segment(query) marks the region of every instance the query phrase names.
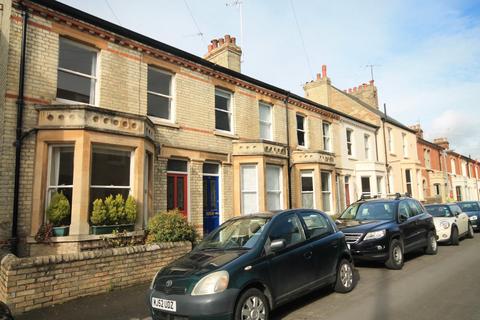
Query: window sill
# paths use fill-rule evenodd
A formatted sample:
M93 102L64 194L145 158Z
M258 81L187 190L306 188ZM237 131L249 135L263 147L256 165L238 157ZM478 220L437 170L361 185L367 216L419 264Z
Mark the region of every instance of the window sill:
M391 152L390 151L389 155L392 156L396 157L397 155L395 153Z
M349 156L348 156L348 160L357 161L359 160L355 157Z
M227 131L223 131L221 130L215 129L213 133L214 133L214 135L228 138L233 139L239 139L239 136L233 133Z
M153 124L161 126L173 128L178 129L180 128L180 125L177 123L164 119L156 117L150 116L148 116L148 118Z
M94 107L98 107L97 105L93 104L76 101L64 99L59 98L55 98L52 102L53 105L81 105Z

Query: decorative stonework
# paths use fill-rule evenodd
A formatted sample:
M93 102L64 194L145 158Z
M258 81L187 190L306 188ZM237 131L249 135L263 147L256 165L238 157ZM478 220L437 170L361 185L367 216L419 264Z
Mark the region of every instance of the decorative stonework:
M288 158L288 150L286 145L276 143L272 143L264 141L252 141L248 142L233 142L233 156L246 155L250 155L271 156L275 157Z
M294 151L292 154L292 162L293 164L302 163L319 163L326 164L334 166L335 164L335 157L333 154L322 151Z
M54 128L63 129L91 129L108 132L114 132L125 135L141 136L154 140L155 131L153 125L148 118L129 114L112 111L90 106L80 105L47 105L35 107L39 111L38 124L38 129L50 129Z

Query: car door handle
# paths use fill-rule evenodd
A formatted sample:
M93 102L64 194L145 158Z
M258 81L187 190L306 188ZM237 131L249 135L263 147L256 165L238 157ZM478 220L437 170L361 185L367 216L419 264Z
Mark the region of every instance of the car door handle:
M305 253L304 254L304 258L308 260L309 258L310 260L312 256L312 252L310 251Z

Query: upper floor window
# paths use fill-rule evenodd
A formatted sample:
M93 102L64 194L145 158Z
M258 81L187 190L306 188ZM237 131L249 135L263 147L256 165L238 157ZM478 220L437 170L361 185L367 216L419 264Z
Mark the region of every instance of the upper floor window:
M456 173L456 162L454 158L452 158L451 161L451 173L455 175Z
M172 120L172 74L149 66L148 68L147 103L148 107L147 112L148 115L168 120Z
M323 143L324 151L331 152L331 124L327 122L323 122L322 125Z
M388 128L388 148L390 153L393 153L394 151L394 144L393 137L392 128Z
M431 168L431 163L430 150L428 149L424 149L424 153L425 163L426 168L429 169Z
M463 176L467 176L467 166L466 162L462 161L462 174Z
M370 135L366 134L365 133L364 138L365 154L365 158L366 160L370 160Z
M402 133L402 143L403 155L406 159L408 156L408 148L407 135L404 133Z
M269 140L273 140L272 137L272 106L269 105L261 102L259 104L259 116L260 134L260 138L262 139Z
M227 91L219 89L215 89L215 127L216 129L225 131L232 132L232 105L231 107L232 94Z
M306 142L306 132L305 117L302 115L301 114L297 114L296 116L297 128L297 141L299 146L301 146L306 147L307 143Z
M351 129L347 129L346 132L347 150L347 154L350 156L354 155L353 154L353 130Z
M60 37L59 44L59 56L57 82L57 98L88 104L95 104L96 70L96 65L97 51L94 49L67 39Z

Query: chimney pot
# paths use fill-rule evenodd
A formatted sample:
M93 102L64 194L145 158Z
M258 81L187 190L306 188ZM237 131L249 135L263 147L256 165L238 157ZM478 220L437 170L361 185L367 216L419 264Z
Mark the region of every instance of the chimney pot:
M208 47L208 52L211 52L213 48L213 44L209 44Z
M321 79L321 74L319 73L316 74L316 79L319 80Z
M236 45L236 38L235 37L231 37L231 40L234 45Z
M328 77L327 76L327 67L326 65L322 65L322 78Z
M230 43L231 41L231 36L227 34L226 36L225 34L225 41L226 43Z
M225 42L225 39L224 38L220 38L219 41L220 46L223 46Z
M353 87L353 92L357 92L357 87Z
M217 48L218 46L218 40L217 39L213 39L211 42L213 46L213 48Z
M348 93L352 93L352 88L348 88Z
M374 85L374 80L370 80L369 83L370 85Z

